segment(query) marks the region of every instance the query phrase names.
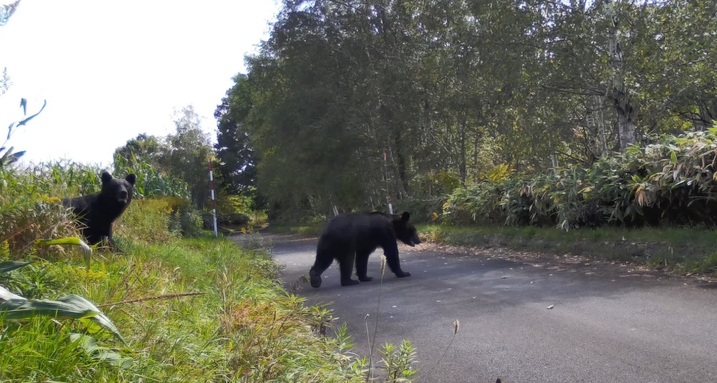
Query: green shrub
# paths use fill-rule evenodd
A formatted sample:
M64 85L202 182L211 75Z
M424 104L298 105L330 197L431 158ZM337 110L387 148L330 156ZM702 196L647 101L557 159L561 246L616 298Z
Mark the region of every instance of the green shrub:
M130 161L121 156L116 156L114 165L115 173L122 174L134 173L138 179L135 188L138 194L145 197L175 197L187 200L191 199L187 183L178 178L159 171L149 162L133 155L133 160Z
M34 174L21 172L15 169L0 170L0 243L7 243L10 253L16 256L34 251L34 242L39 239L73 236L79 235L67 211L60 203L60 198L54 197L64 189L64 185L58 185L37 178Z
M717 155L717 127L705 131L691 132L678 136L662 136L654 143L643 147L631 146L624 155L601 158L588 168L575 167L554 169L551 173L523 176L506 173L500 177L489 177L487 181L458 188L449 195L444 206L445 221L455 223L526 225L556 225L565 230L581 227L596 227L608 224L621 226L668 225L717 227Z
M114 231L116 236L139 243L157 243L166 242L177 236L178 232L170 230L170 217L175 208L174 207L175 200L171 198L146 198L133 201L124 213L114 224Z
M52 185L52 188L58 197L71 197L90 194L99 191L101 187L101 182L100 175L103 169L97 165L87 165L65 160L58 161L46 162L21 169L20 173L30 177L33 184L40 186L45 185Z
M173 231L177 231L186 237L195 237L201 235L203 231L203 221L201 212L188 203L181 206L172 213L170 226Z
M424 223L433 222L439 219L443 212L443 207L446 201L442 198L432 198L430 199L407 199L398 201L394 207L394 213L399 213L406 211L411 213L411 220L417 223Z
M504 187L503 182L496 183L488 182L483 182L456 189L447 199L443 207L444 215L444 219L448 222L456 224L474 223L483 224L501 224L505 222L505 216L501 202L503 197Z

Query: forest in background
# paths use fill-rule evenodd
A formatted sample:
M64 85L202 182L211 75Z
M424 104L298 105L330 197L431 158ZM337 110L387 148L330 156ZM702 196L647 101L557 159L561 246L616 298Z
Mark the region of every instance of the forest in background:
M441 212L449 196L509 180L531 185L530 176L558 177L562 174L587 172L612 160L635 165L618 165L636 174L624 174L612 181L635 210L675 199L673 191L684 179L704 170L700 183L713 173L710 166L698 170L684 166L665 184L664 164L692 163L684 147L665 147L659 159L645 148L674 142L684 132L708 132L717 112L716 59L717 3L710 1L615 1L404 1L286 1L260 53L247 57L247 72L238 76L217 110L218 130L217 157L225 191L252 195L276 218L285 220L328 215L335 210L386 209L387 199L400 206L413 206L411 201L435 201L423 209ZM575 185L575 210L590 204L589 185ZM551 223L566 224L555 205L547 215ZM610 213L616 197L600 210L603 219L616 219ZM697 197L711 199L710 193L690 183ZM635 199L639 189L655 194L652 199ZM635 156L625 159L631 146L642 153L636 165ZM703 134L699 145L712 145L712 139ZM504 198L508 189L499 185L498 195ZM522 208L531 216L534 203ZM474 221L486 212L472 211Z

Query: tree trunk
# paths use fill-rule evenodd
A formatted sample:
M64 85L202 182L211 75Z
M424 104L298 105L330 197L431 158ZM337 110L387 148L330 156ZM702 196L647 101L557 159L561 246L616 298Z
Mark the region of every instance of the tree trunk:
M409 189L408 184L408 179L407 162L403 153L401 149L401 139L402 141L401 129L397 129L393 131L394 135L394 147L395 149L391 151L394 157L394 161L398 175L400 183L400 188L399 192L402 197L408 196Z
M632 105L630 96L626 88L624 78L623 58L620 43L618 39L619 20L613 0L605 0L606 7L608 11L608 15L611 19L611 28L609 32L608 46L611 57L612 70L613 72L610 88L606 95L613 101L618 118L618 135L620 150L624 154L628 146L635 143L635 130L634 117L635 113Z
M613 98L618 118L618 133L621 153L625 153L628 146L635 143L635 135L634 110L631 104L629 95L623 92L618 92Z
M466 151L466 133L467 117L464 115L461 122L460 127L459 137L460 153L459 174L462 185L465 185L466 181L467 172L466 168L467 164Z
M475 172L478 168L479 164L479 153L480 137L478 133L476 131L474 139L474 158L473 169Z

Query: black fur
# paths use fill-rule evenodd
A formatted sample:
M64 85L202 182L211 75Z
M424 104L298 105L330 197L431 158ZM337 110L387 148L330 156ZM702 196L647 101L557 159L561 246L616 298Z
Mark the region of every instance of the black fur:
M341 283L342 287L360 283L351 278L355 260L357 277L360 281L366 282L374 278L367 276L367 268L369 255L378 247L382 247L390 270L398 277L407 277L411 274L401 270L397 243L397 239L412 247L421 242L414 226L409 222L410 214L406 212L399 216L373 212L375 213L349 213L336 216L328 223L319 240L315 263L310 272L310 280L312 287L318 288L321 284L321 274L330 266L335 258L340 265Z
M125 210L131 202L136 176L130 173L125 179L116 179L106 171L101 174L102 187L100 192L88 195L72 198L66 198L61 201L65 207L71 208L81 228L83 235L91 245L101 242L103 238L107 237L112 247L116 249L112 234L112 224Z

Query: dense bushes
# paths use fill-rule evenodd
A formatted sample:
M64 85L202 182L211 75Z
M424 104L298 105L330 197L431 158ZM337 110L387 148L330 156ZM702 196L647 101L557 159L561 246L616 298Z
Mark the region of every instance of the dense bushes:
M41 183L33 172L19 172L9 169L0 169L0 242L6 243L11 254L23 254L33 250L32 246L37 239L70 236L76 236L77 232L66 210L60 205L60 199L56 196L61 195L60 190L66 189L66 185L59 185L50 179Z
M12 254L24 254L33 249L36 240L78 235L68 211L60 203L60 198L89 194L99 191L101 187L99 176L101 169L96 166L90 166L64 161L30 166L25 168L9 167L0 170L0 242L7 242ZM201 219L199 214L192 209L187 199L186 184L169 177L161 175L148 168L140 168L137 174L137 195L132 204L137 205L118 221L120 236L123 232L123 227L132 227L135 232L143 234L136 236L150 240L160 240L169 230L179 232L186 235L197 235L201 229ZM156 217L151 213L165 209L168 214ZM118 170L123 175L136 170L120 168ZM164 230L156 230L160 220ZM133 221L130 225L123 225L123 220ZM164 205L162 209L157 208L156 204ZM150 209L143 209L144 205L150 205ZM146 201L147 197L152 197L153 201Z
M563 229L609 225L631 226L684 225L702 225L710 227L717 225L717 178L715 164L717 160L717 127L704 131L692 132L677 136L665 136L655 139L656 143L641 147L632 145L624 155L601 158L589 167L559 168L550 173L531 176L515 176L493 179L456 189L445 201L443 220L454 223L466 223L520 225L556 225Z

